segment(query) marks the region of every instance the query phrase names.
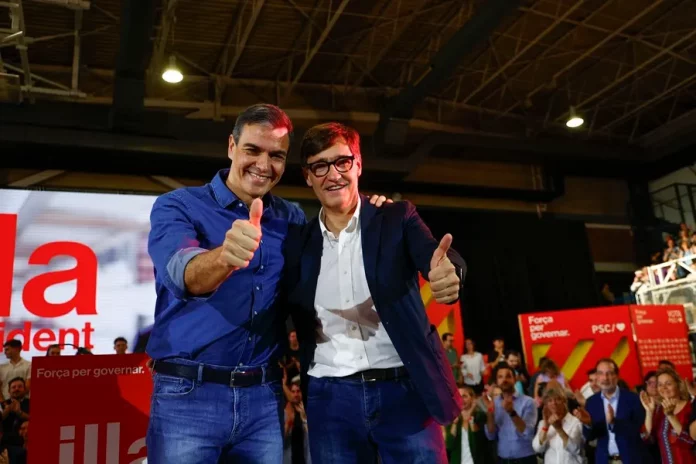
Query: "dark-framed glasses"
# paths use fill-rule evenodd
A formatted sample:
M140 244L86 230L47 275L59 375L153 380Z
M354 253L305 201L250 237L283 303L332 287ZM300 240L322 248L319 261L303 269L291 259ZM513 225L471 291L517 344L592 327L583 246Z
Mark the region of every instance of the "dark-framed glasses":
M331 166L333 165L338 173L343 173L347 172L352 168L354 160L354 156L343 156L331 161L319 161L309 164L306 166L312 173L316 177L322 177L328 174Z

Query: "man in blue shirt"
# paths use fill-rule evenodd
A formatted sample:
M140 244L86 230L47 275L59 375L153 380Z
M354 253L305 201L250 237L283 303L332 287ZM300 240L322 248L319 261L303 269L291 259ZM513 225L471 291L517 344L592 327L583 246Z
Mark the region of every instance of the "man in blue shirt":
M272 105L259 104L246 109L237 119L227 148L232 168L220 171L207 185L175 190L159 197L153 206L148 250L155 267L157 299L154 325L145 351L154 359L154 385L150 421L147 437L149 463L184 464L231 462L258 463L280 463L282 459L282 372L277 363L286 345L285 321L287 316L279 297L284 258L281 250L290 224L302 224L307 221L301 208L268 193L282 177L293 131L292 123L283 111Z
M537 464L536 455L532 445L538 413L533 398L515 392L516 376L514 370L504 362L499 362L493 373L496 384L502 391L502 395L492 400L486 393L482 398L487 408L488 416L485 433L489 440L497 440L497 447L499 462L506 464Z

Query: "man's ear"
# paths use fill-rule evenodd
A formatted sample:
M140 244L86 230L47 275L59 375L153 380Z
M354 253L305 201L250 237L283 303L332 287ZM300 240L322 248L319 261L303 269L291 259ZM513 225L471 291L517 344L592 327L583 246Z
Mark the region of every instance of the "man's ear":
M361 156L360 156L356 158L357 169L357 173L358 177L360 177L362 172L362 160Z
M233 134L229 136L228 145L228 157L231 161L232 160L234 151L236 146L236 145Z
M312 182L309 174L309 170L305 168L302 168L303 177L305 178L306 184L310 187L312 187Z

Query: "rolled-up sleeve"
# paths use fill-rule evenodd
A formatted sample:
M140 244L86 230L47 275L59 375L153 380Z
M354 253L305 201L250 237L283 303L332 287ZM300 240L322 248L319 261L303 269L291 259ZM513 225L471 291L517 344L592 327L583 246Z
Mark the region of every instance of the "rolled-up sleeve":
M184 278L186 265L197 255L208 250L200 247L195 228L184 199L176 192L171 192L159 197L154 203L150 217L151 228L148 241L148 252L153 262L155 270L164 286L178 299L185 299L192 296L186 290Z

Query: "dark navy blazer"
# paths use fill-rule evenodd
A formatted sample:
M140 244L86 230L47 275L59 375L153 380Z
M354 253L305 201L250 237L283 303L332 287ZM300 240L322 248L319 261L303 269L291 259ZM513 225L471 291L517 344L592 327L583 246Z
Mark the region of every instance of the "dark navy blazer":
M649 463L651 461L640 435L641 428L644 424L645 416L645 411L638 396L628 390L621 389L619 393L618 406L614 421L613 430L621 461L625 464ZM592 419L592 428L583 426L584 435L587 441L597 439L596 458L596 464L608 464L608 450L609 438L603 401L601 391L587 399L586 408Z
M427 279L430 268L430 260L439 243L418 215L413 204L406 201L375 207L363 196L360 217L360 222L364 265L368 286L377 312L415 387L432 417L441 424L451 423L461 411L461 399L438 332L429 322L420 293L418 271ZM302 391L307 392L308 381L307 372L314 357L317 320L314 302L324 242L317 217L305 225L291 225L286 243L287 297L300 344ZM450 249L448 256L464 278L466 265L459 254Z

